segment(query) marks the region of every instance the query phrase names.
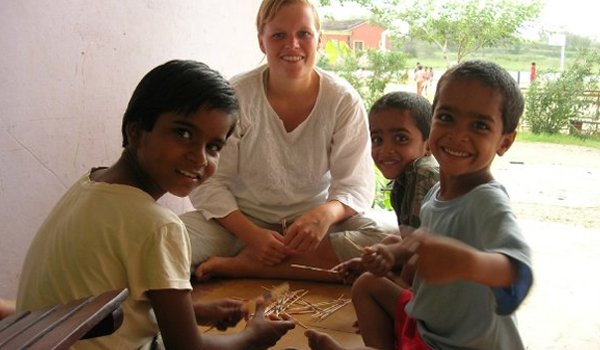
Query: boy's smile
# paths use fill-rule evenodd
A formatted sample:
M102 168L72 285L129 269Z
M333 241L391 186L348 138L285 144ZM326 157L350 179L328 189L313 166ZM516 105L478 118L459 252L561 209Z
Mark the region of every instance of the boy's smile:
M370 132L372 143L372 157L376 165L386 179L395 179L403 172L408 164L418 158L423 157L426 153L426 143L409 110L399 110L395 108L387 108L373 113L369 116Z
M433 115L432 125L429 142L432 153L440 165L440 178L447 180L459 180L467 181L463 187L474 187L491 179L490 166L496 154L503 155L511 145L514 140L515 133L503 134L503 126L501 106L503 101L500 93L476 80L469 80L461 78L447 80L441 85Z

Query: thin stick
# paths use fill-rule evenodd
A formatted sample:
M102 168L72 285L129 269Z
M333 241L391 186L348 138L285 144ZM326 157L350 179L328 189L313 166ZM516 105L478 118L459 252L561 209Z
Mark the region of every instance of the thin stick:
M356 249L362 252L363 252L364 248L359 245L356 243L351 239L347 236L344 235L344 238Z
M291 264L290 266L294 268L296 268L308 270L323 272L332 273L338 273L330 269L326 269L313 266L309 266L300 264Z

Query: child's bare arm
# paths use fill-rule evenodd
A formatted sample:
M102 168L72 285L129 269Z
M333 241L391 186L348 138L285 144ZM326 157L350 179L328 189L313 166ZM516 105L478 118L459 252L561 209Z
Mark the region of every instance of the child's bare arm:
M162 290L151 290L147 292L149 298L157 320L164 344L166 349L201 349L201 339L198 330L192 302L191 292L188 290L164 289Z
M464 243L454 239L430 234L423 230L419 230L414 234L408 237L402 243L414 251L414 255L409 259L409 263L414 265L420 276L425 280L431 283L444 283L459 280L472 281L492 287L506 287L512 284L516 278L516 266L507 256L497 253L482 252Z
M196 316L196 323L202 325L213 325L219 330L224 330L237 324L245 316L242 307L243 303L241 301L230 299L221 299L213 301L194 304L194 312Z
M248 323L247 327L241 332L225 336L200 336L196 324L196 319L190 291L184 290L166 289L164 290L152 290L147 292L154 310L166 349L170 350L175 349L200 349L204 350L219 349L243 350L248 349L266 349L272 346L290 329L294 328L294 321L284 320L272 320L264 318L264 306L262 302L257 305L256 314Z

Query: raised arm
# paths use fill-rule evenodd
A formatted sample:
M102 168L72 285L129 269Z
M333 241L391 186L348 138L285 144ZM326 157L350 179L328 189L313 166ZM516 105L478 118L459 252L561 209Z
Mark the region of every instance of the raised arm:
M444 283L459 280L476 282L491 287L507 287L514 283L517 277L517 265L508 257L500 253L480 251L466 244L454 239L431 234L420 228L411 235L404 239L402 245L414 253L408 261L415 266L421 278L431 283Z

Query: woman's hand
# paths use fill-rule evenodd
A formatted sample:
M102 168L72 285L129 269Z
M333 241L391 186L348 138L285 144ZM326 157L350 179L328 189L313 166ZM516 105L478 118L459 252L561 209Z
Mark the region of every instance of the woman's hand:
M256 228L255 232L248 236L248 241L246 241L246 249L250 249L249 251L253 253L260 262L265 265L272 266L279 264L287 256L286 252L286 248L284 245L282 236L278 232L257 227Z
M287 229L284 233L284 242L287 249L296 253L304 253L314 251L327 233L331 225L343 218L345 207L339 202L335 201L331 201L317 207L297 218Z
M282 237L278 232L259 227L250 220L239 210L236 210L224 217L217 220L220 224L239 238L243 240L249 253L253 254L262 264L272 266L280 263L287 256Z
M213 325L219 330L223 331L230 327L234 326L245 316L242 310L243 302L230 299L221 299L217 300L194 305L197 323L201 325Z

